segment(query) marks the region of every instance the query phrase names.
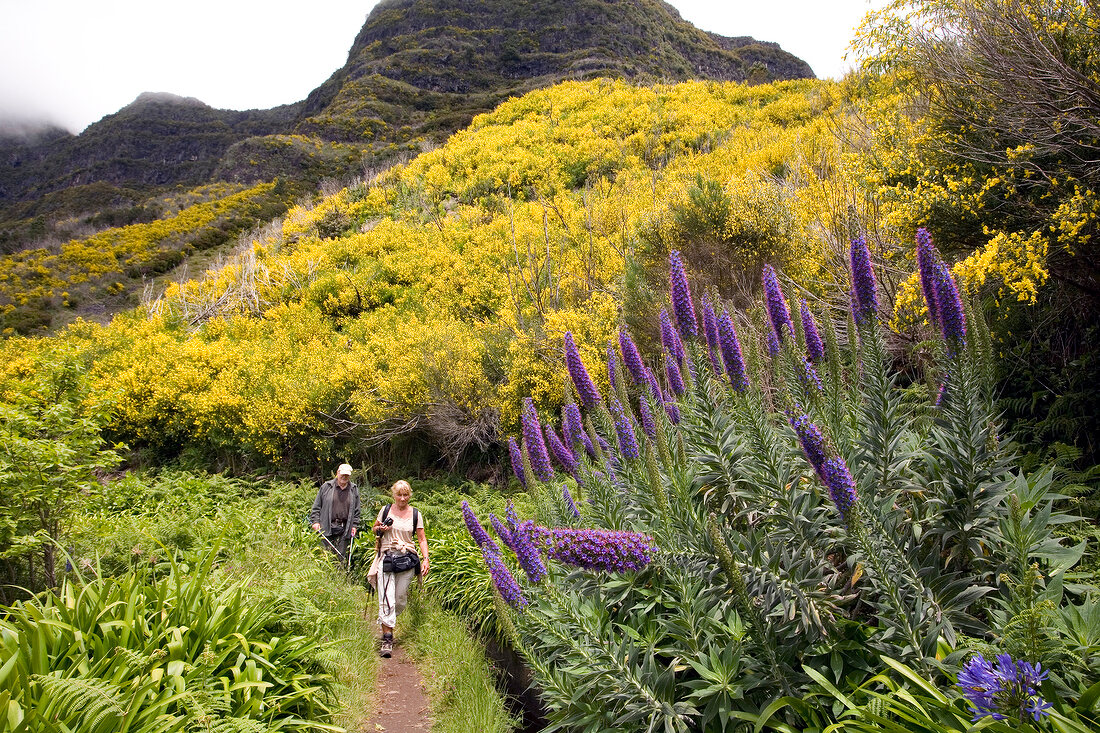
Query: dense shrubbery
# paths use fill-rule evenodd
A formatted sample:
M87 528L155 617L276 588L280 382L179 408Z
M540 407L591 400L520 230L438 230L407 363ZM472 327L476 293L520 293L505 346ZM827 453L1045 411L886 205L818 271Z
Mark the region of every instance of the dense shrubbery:
M852 308L839 311L820 304L794 321L775 272L764 268L766 324L759 331L704 302L700 329L681 262L673 256L672 318L662 313L663 379L636 358L626 335L612 352L614 385L603 401L566 336L566 360L585 416L582 429L568 410L560 432L532 412L525 416L523 452L514 459L517 476L539 497L537 524L511 517L496 544L471 517L470 524L502 597L515 607L516 643L527 659L558 725L571 729L724 730L735 720L782 730L820 729L835 717L855 731L916 720L914 730L965 730L970 726L961 695L948 691L962 662L974 651L1041 664L1048 681L1020 694L1054 705L1040 714L1067 730L1085 731L1095 724L1095 656L1100 649L1098 588L1073 584L1068 576L1086 547L1059 540L1054 528L1075 519L1059 512L1049 470L1024 476L995 416L989 383L990 343L983 321L969 313L934 248L921 266L935 321L941 326L941 355L915 383L892 370L884 346L877 292L866 245L859 238L852 243ZM979 710L1009 714L1019 726L1031 717L963 689ZM911 688L942 714L929 712L884 691L883 684ZM502 563L502 544L514 550L529 582L520 585ZM623 577L599 571L641 568ZM537 563L538 550L557 562Z
M855 78L866 153L852 170L854 178L881 202L884 220L904 232L925 225L935 230L948 259L962 258L953 270L968 290L991 293L999 304L991 324L998 343L997 371L1008 414L1033 452L1043 453L1056 441L1081 451L1080 469L1097 461L1097 393L1084 387L1098 379L1096 316L1100 311L1096 282L1100 256L1096 247L1100 226L1100 180L1095 151L1100 143L1097 42L1100 32L1100 14L1095 3L1072 0L897 0L870 16L856 41L864 57L865 73ZM899 320L921 319L914 280L897 300Z

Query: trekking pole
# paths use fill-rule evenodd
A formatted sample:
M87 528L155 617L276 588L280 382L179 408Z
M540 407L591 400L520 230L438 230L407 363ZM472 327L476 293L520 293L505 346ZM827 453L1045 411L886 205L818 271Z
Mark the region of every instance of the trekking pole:
M333 551L338 555L340 554L338 549L322 532L318 531L318 535L322 538L327 545L332 548Z
M349 542L349 546L347 560L347 571L350 575L351 570L353 551L354 551L355 535L352 535Z

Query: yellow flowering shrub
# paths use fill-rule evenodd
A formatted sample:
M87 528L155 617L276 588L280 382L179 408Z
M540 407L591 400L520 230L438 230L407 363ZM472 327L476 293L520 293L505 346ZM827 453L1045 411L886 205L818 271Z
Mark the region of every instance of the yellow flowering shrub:
M166 450L193 445L235 463L321 460L346 441L375 441L417 430L429 436L471 423L506 432L517 430L522 399L531 395L541 410L556 411L571 389L562 359L562 335L570 330L599 389L609 390L605 349L623 321L622 302L627 260L638 255L643 230L667 232L700 176L714 182L729 201L722 241L744 241L744 253L781 264L788 278L821 279L828 254L819 239L830 215L821 192L841 163L824 115L836 105L832 83L806 80L753 87L704 81L640 88L617 81L567 82L507 101L441 146L381 175L377 179L289 209L280 228L268 228L226 265L189 282L170 285L150 309L127 314L102 329L76 325L61 335L92 358L101 388L118 395L114 429L128 440ZM91 242L78 251L88 273L97 267ZM112 244L140 263L143 249ZM746 260L733 257L728 267L745 269Z

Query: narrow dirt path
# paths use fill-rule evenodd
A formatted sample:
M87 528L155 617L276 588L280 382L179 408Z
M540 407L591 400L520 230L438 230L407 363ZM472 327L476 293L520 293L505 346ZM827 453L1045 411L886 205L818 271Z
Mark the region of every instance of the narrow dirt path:
M430 731L432 724L430 705L419 671L398 640L391 658L381 660L381 669L379 673L379 706L360 728L361 733L401 733L423 731Z

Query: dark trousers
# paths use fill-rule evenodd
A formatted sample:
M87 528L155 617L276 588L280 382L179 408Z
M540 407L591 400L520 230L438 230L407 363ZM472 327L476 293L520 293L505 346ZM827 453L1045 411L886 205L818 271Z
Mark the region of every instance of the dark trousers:
M326 535L322 535L321 543L324 548L336 555L339 563L343 564L347 562L348 551L349 547L349 538L345 537L342 529L334 534Z

